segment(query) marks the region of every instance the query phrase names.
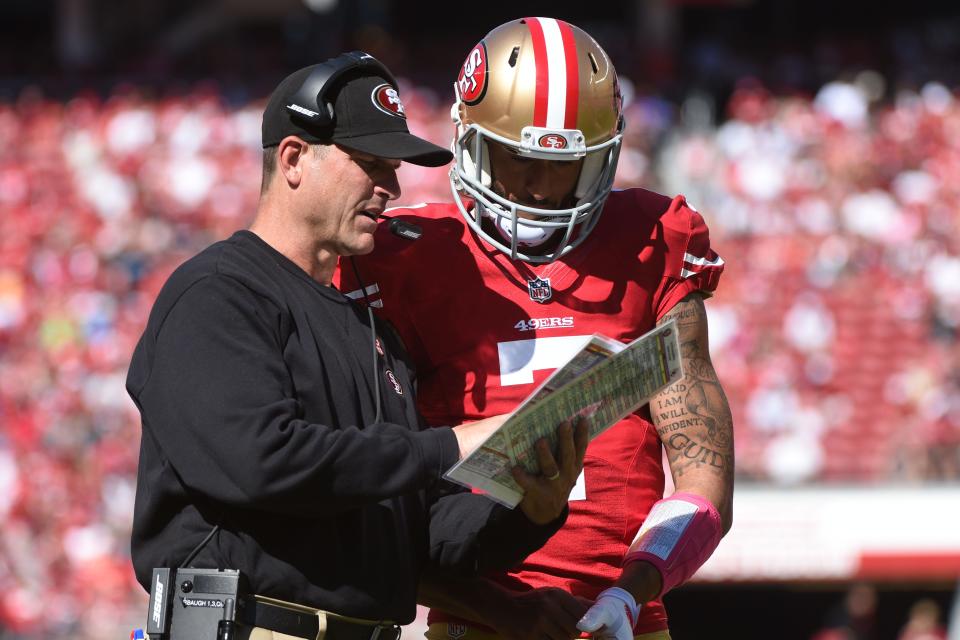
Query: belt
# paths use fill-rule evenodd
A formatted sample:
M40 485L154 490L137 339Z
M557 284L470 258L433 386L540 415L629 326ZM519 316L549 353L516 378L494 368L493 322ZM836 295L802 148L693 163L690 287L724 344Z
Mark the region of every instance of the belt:
M309 640L400 640L401 630L398 624L362 620L343 616L287 602L259 596L253 596L252 600L248 602L243 615L245 624Z

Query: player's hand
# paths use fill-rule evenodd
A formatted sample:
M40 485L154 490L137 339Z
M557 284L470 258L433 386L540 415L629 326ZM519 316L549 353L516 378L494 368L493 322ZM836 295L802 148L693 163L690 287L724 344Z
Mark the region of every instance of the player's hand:
M617 587L612 587L600 593L596 601L577 624L579 630L591 634L592 638L603 640L632 640L634 636L633 631L640 608L636 603L632 595L625 590Z
M569 640L579 635L576 625L578 620L590 606L591 601L573 595L559 588L542 588L511 594L509 607L504 607L487 620L499 636L507 640L525 640L546 638L550 640Z
M562 513L583 466L584 457L589 437L588 419L580 417L575 429L568 420L558 426L558 458L554 458L546 439L540 440L535 444L541 475L531 475L518 466L512 470L514 479L525 491L523 499L519 503L520 508L530 521L536 524L545 524L554 520Z
M479 446L495 431L505 422L509 414L503 414L487 418L474 422L461 424L453 428L454 433L457 437L461 460L468 455Z

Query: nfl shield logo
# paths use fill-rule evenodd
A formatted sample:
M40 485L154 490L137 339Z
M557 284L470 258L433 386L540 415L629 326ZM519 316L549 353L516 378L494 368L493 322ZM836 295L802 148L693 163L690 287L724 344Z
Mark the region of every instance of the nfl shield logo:
M552 290L549 278L542 278L537 277L527 281L530 299L536 302L543 303L547 302L552 296Z
M466 635L467 629L465 624L459 623L447 623L448 633L448 637L455 640L458 640Z

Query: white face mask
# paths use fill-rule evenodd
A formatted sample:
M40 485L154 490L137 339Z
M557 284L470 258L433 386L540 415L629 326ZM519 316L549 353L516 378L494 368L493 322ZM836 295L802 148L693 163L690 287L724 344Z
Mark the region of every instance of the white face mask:
M582 150L584 162L574 194L578 204L572 207L548 210L512 202L493 191L486 141L491 140L521 152L520 144L490 131L476 124L465 126L455 117L457 132L454 147L456 161L450 172L451 190L455 203L469 226L482 238L512 258L535 264L549 263L561 257L580 244L588 235L596 223L613 183L621 139L620 131L610 140ZM544 245L558 231L562 232L561 241L552 252L541 255L531 255L518 249L522 246L531 247ZM480 224L483 217L491 218L497 233L489 234ZM519 211L532 215L535 219L520 218ZM516 238L512 231L516 217ZM471 210L478 207L481 215ZM464 198L473 199L469 204Z

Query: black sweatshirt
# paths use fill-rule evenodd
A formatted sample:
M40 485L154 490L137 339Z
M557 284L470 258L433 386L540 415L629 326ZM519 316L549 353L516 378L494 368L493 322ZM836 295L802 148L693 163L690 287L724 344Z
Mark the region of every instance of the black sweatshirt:
M564 518L541 528L484 497L456 489L440 477L458 458L457 440L450 427L422 428L415 404L412 378L401 344L382 326L378 333L383 353L378 359L383 419L375 424L373 349L367 313L332 287L324 287L250 231L242 231L202 252L176 270L160 292L130 366L126 388L142 413L142 435L132 541L133 562L139 582L148 589L152 567L179 566L217 523L221 528L196 556L191 566L240 569L250 577L253 592L356 617L407 623L414 619L417 581L425 562L461 575L509 567L543 544Z

